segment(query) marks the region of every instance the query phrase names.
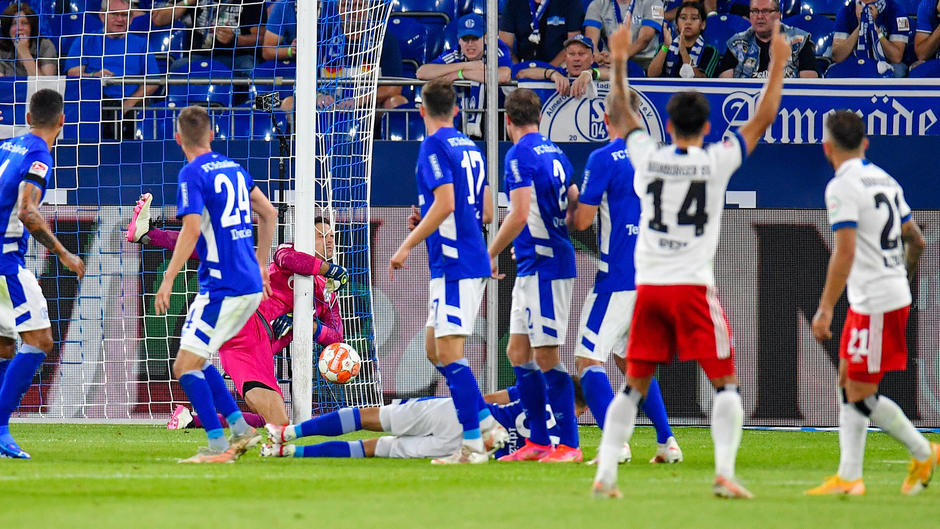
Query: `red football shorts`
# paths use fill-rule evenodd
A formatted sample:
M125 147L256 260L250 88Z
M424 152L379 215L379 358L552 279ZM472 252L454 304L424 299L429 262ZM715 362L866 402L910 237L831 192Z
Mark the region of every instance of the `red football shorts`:
M698 361L710 379L734 374L733 349L730 328L714 288L701 285L638 285L636 301L627 346L628 375L635 377L652 376L656 364L670 362L677 353L680 361L693 360Z
M259 316L255 313L248 321L239 333L220 347L219 354L222 367L233 381L238 394L244 397L243 388L246 382L259 382L281 394L281 390L276 379L271 341L266 329Z
M867 315L858 313L849 308L840 341L840 358L847 361L847 377L853 381L878 384L887 371L905 370L907 365L907 353L905 333L910 307L906 306L889 312Z

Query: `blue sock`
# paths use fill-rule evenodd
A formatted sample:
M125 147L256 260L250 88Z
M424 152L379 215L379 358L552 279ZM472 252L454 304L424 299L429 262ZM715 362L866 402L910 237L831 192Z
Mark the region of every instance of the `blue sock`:
M589 408L599 427L603 430L607 409L614 397L612 388L608 377L602 366L598 365L593 365L586 368L582 373L580 379L583 392Z
M315 435L326 436L336 436L360 430L361 426L360 410L357 408L342 408L342 409L305 421L295 427L295 432L298 438Z
M313 445L303 446L296 447L294 457L322 457L345 458L365 458L364 449L362 441L331 441Z
M478 407L479 408L478 415L478 419L481 423L487 420L493 416L481 392L479 392ZM444 368L444 366L440 363L435 364L435 369L446 379L446 374Z
M559 363L550 370L544 373L547 385L547 397L560 432L560 444L573 448L579 448L579 437L577 420L574 403L574 388L573 383L563 364Z
M209 447L225 449L228 445L227 441L224 436L224 431L219 420L213 398L213 395L202 370L192 370L183 374L179 379L180 383L201 421L209 439Z
M642 403L642 408L644 412L653 424L656 430L658 443L663 444L673 435L669 423L664 403L658 382L654 376L651 380L648 392Z
M213 364L207 361L202 370L204 376L207 384L211 391L213 400L217 411L225 418L232 432L236 434L240 435L248 431L250 427L244 419L242 414L226 385L224 379Z
M471 440L481 438L479 419L479 402L481 398L476 379L466 359L460 359L443 367L458 418L463 428L463 438Z
M46 355L41 349L24 343L15 356L7 364L0 390L0 426L7 426L13 412L19 405L22 398L28 390L35 374L40 367Z
M547 446L552 445L547 430L546 413L547 387L545 378L542 372L533 360L521 366L513 366L516 377L520 395L520 400L526 413L531 431L529 438L532 443ZM537 416L541 420L536 420Z
M12 359L0 358L0 384L2 384L3 379L8 366Z

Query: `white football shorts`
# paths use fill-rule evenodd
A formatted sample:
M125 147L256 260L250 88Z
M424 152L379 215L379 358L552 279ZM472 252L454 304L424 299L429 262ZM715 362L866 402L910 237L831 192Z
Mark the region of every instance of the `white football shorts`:
M578 342L577 341L575 356L602 362L606 362L611 352L620 358L624 358L636 297L636 290L596 293L593 289L586 298L581 313Z
M211 301L208 294L200 294L196 296L190 306L186 321L181 331L180 349L189 351L208 359L227 341L233 337L241 330L258 307L262 299L262 292L239 296L230 296Z
M469 278L447 281L446 277L432 278L429 284L428 315L426 326L434 328L435 337L458 335L468 336L472 333L484 291L485 280L481 278Z
M375 451L376 457L397 458L432 458L448 456L459 450L462 442L463 430L458 420L452 398L433 398L411 399L381 407L379 411L379 415L383 430L394 435L379 437Z
M539 274L528 276L517 276L512 292L512 300L510 318L510 334L528 334L531 347L558 346L564 344L566 337L574 279L539 280Z
M15 339L19 333L51 327L48 312L48 305L36 278L32 272L20 266L16 275L0 275L0 336Z

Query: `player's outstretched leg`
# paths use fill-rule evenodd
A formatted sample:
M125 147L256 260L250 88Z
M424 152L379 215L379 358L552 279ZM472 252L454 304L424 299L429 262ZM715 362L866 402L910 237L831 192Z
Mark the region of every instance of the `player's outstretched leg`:
M149 239L146 234L150 231L150 207L153 197L151 193L145 193L140 196L135 206L133 215L126 232L126 238L128 242L136 243L149 244Z
M932 444L921 434L917 430L896 403L885 396L876 393L855 404L858 408L869 410L868 416L872 423L883 430L906 447L911 455L911 460L908 473L901 487L901 493L908 495L914 495L926 488L931 479L938 461L940 445Z
M23 344L13 359L8 361L0 389L0 457L22 459L31 459L31 455L22 450L12 437L9 431L9 420L13 412L18 407L23 396L28 391L35 373L40 367L46 355L42 349L28 344Z
M854 404L848 402L843 388L839 422L840 460L837 474L827 477L822 485L806 491L806 495L864 495L866 491L862 478L862 473L865 445L869 420L867 416L859 411Z
M736 384L732 383L716 386L717 392L713 404L711 420L711 432L714 445L716 478L713 487L713 493L718 497L748 499L753 498L753 494L737 482L735 478L735 463L738 450L741 441L744 411L742 402Z
M479 424L484 445L484 449L488 454L492 454L504 446L509 442L509 434L507 430L495 420L481 392L477 403ZM435 368L446 381L446 376L443 364L438 362L434 364Z
M538 461L542 462L580 462L584 459L579 444L579 436L577 418L575 411L573 382L564 365L560 362L544 373L547 384L547 397L560 432L559 444L548 454Z
M621 494L617 488L617 478L619 454L624 444L629 442L635 427L635 423L642 396L641 391L625 383L621 391L616 395L608 408L602 437L598 450L598 462L592 491L595 497L609 497L620 498Z
M657 380L654 376L651 382L645 398L642 402L642 409L653 424L657 435L657 449L656 454L649 463L676 463L684 461L682 452L674 436L670 426L660 388Z
M444 372L456 411L458 419L463 429L463 441L460 450L451 456L432 460L432 464L477 464L487 462L489 458L483 440L480 425L479 403L481 396L477 382L467 360L463 358L461 352L461 357L457 360L444 365ZM438 338L438 352L441 353L443 343L450 341ZM459 346L462 353L463 343L461 339ZM455 343L449 345L453 347Z
M262 438L262 434L248 424L245 420L233 397L229 391L222 376L211 362L206 361L202 369L206 381L212 393L212 397L217 410L226 420L231 431L231 435L228 440L230 447L238 457L245 453L249 448L256 446Z
M279 425L265 424L269 443L274 444L284 444L299 438L311 436L336 436L361 430L362 426L361 412L359 408L345 408L310 419L299 424Z
M363 441L332 441L306 446L298 446L291 444L262 444L260 455L264 457L319 457L342 458L361 458L366 457Z

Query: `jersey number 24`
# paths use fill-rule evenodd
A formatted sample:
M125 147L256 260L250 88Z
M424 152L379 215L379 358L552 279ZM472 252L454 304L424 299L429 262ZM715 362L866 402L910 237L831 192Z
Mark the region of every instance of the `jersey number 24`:
M237 179L237 198L236 192L228 176L222 173L217 174L215 178L214 185L216 194L225 192L225 205L221 221L222 228L238 225L244 221L245 224L251 224L251 208L249 194L243 173L239 171L236 173Z

